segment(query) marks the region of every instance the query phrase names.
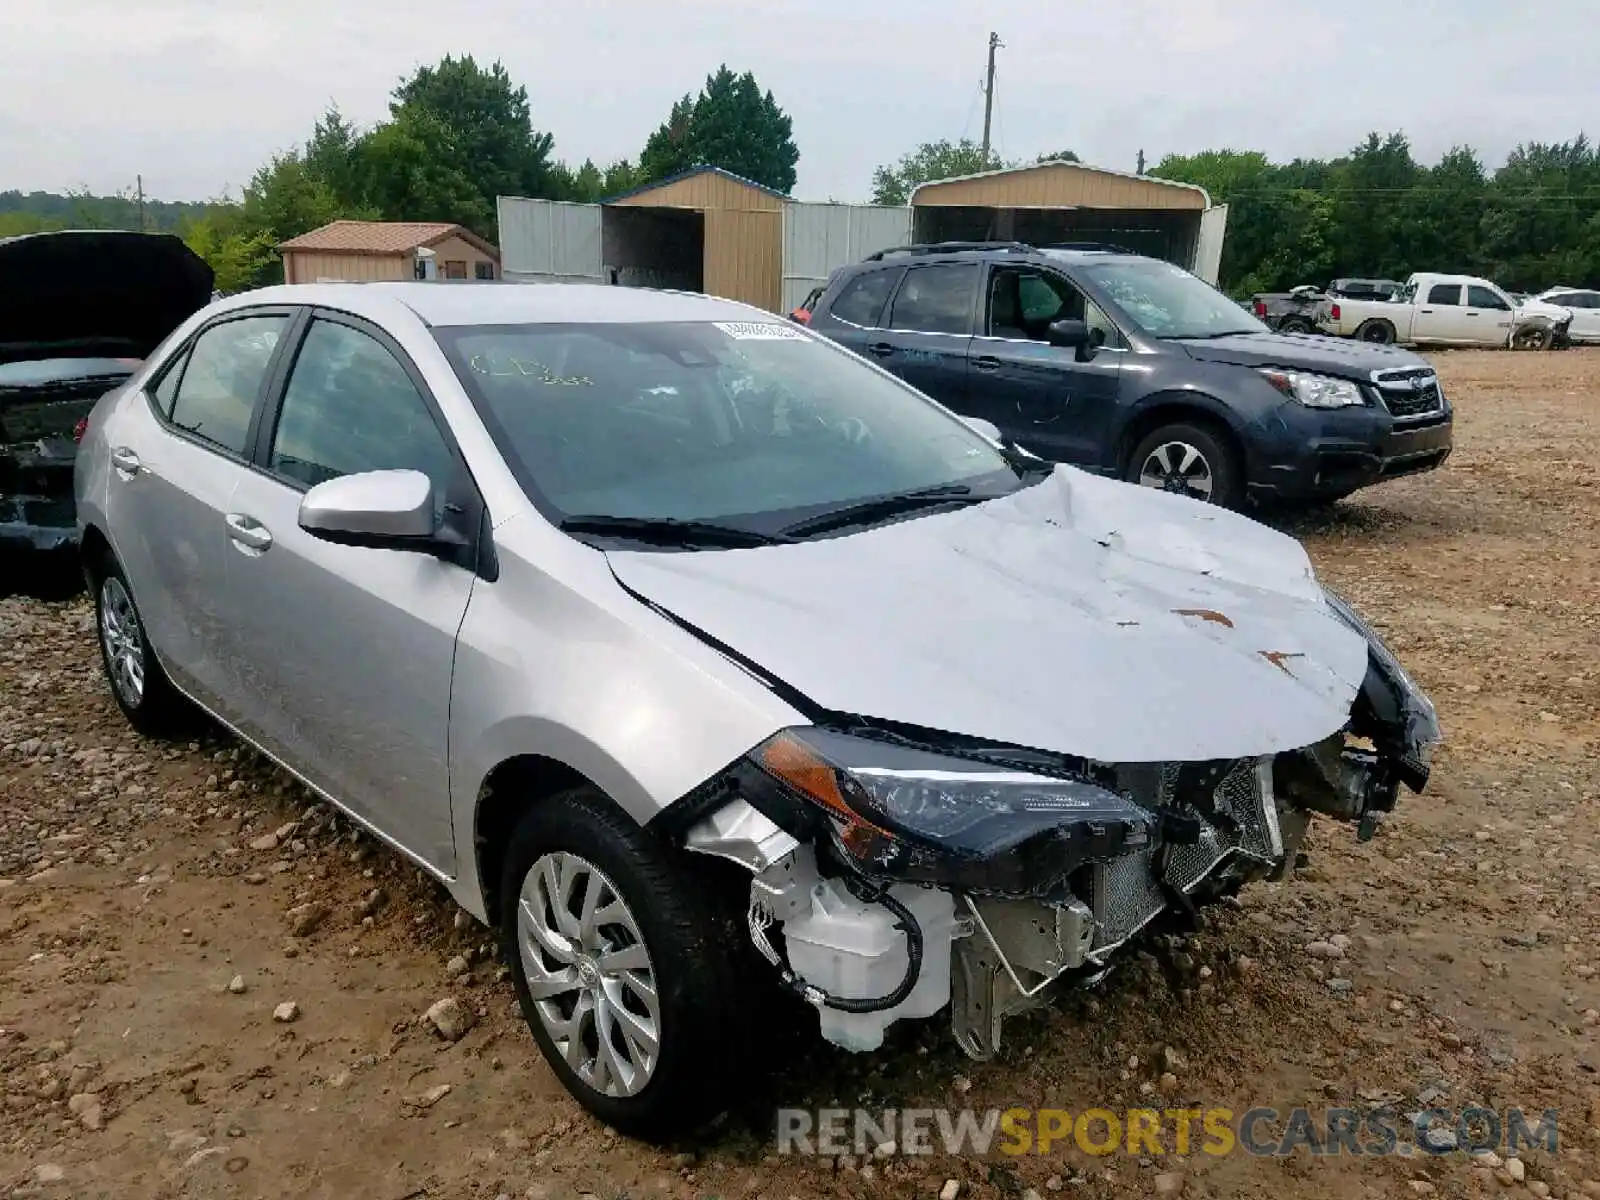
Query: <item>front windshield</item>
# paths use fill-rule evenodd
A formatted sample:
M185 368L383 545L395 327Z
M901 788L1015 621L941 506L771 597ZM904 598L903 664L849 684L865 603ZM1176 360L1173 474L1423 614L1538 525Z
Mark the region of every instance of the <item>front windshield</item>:
M1107 294L1145 333L1158 338L1211 338L1234 334L1270 332L1269 328L1216 289L1176 265L1153 260L1124 260L1099 263L1084 268L1085 274Z
M561 518L578 515L716 522L772 532L794 518L879 497L958 483L996 495L1018 487L1018 476L995 448L958 420L844 351L789 324L762 322L532 325L448 328L435 331L457 373L524 486Z

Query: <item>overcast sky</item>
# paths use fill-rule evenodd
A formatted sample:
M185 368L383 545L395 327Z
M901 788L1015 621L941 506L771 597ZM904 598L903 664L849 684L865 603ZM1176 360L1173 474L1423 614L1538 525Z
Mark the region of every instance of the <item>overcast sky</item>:
M1546 0L1528 8L1506 0L1139 0L1009 6L962 0L666 0L574 0L60 0L7 0L0 47L0 189L118 191L142 175L149 196L195 200L237 190L271 153L300 143L330 101L361 124L381 119L396 79L450 51L501 60L529 93L536 127L552 131L559 158L632 158L672 104L720 63L753 72L794 118L801 199L865 199L872 169L922 141L982 134L981 82L989 29L1001 34L994 140L1007 158L1070 148L1093 164L1132 170L1141 147L1152 164L1164 154L1224 147L1262 149L1275 159L1339 154L1372 130L1404 129L1425 162L1457 143L1473 145L1493 168L1517 142L1600 134L1600 0Z

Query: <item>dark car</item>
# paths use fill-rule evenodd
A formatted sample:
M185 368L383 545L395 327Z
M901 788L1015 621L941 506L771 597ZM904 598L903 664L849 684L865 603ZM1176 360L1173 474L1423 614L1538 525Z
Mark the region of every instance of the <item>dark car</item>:
M176 236L118 231L63 231L0 239L0 561L0 574L15 584L30 575L75 578L73 474L77 438L97 398L121 384L180 323L212 299L213 270Z
M1452 451L1452 410L1428 361L1408 351L1339 340L1278 334L1201 279L1167 262L1118 250L943 242L884 251L838 273L811 311L809 327L873 360L960 414L990 421L1008 441L1048 459L1233 507L1248 499L1333 500L1377 481L1438 467Z

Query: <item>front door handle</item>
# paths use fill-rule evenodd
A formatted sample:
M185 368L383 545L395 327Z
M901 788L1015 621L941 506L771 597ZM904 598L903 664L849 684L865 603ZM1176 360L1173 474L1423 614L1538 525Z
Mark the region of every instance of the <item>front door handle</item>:
M886 357L894 352L894 348L891 344L883 342L870 344L867 348L870 354L880 357Z
M999 369L1001 365L1000 361L997 357L991 356L981 356L973 360L973 364L976 369L982 371L993 371Z
M111 461L114 468L125 478L133 478L141 469L141 463L139 457L130 449L126 447L116 447L111 454Z
M265 526L248 515L235 513L229 513L226 518L230 540L247 551L264 552L272 545L272 536Z

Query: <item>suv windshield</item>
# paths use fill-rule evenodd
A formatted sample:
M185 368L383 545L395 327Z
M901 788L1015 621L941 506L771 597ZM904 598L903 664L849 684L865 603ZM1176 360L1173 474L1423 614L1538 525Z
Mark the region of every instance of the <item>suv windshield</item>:
M1101 262L1082 269L1086 277L1106 293L1145 333L1158 338L1208 338L1238 334L1270 332L1269 327L1243 310L1241 306L1190 273L1174 265L1153 260L1132 259Z
M766 532L780 531L795 520L880 497L958 485L974 498L1015 490L1020 480L1005 456L959 420L845 352L785 322L680 323L487 326L435 330L453 366L525 489L559 520L573 516L711 522Z

